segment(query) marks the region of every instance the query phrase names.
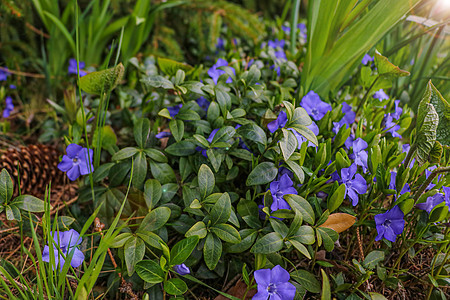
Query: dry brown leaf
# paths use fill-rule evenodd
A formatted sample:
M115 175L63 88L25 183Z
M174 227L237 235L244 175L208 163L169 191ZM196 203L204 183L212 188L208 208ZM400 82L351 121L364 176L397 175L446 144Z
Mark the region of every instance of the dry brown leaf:
M319 227L329 228L334 230L339 233L340 233L346 230L352 226L355 222L357 218L349 214L343 213L335 213L330 215L329 215L328 219L321 225Z

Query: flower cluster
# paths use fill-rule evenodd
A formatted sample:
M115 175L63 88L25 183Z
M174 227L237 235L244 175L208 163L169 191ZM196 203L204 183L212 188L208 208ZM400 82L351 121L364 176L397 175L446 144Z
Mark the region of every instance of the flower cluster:
M73 58L71 58L70 60L69 58L68 74L78 74L77 60ZM79 73L80 77L82 77L86 75L88 73L82 70L83 69L85 68L85 62L80 61L79 64L79 68L80 72Z

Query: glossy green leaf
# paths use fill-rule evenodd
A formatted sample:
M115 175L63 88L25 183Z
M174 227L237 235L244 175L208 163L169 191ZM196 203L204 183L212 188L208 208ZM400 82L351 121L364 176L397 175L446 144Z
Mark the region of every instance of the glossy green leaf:
M199 188L202 199L204 199L209 195L211 194L214 188L215 182L215 178L213 173L207 165L203 164L200 167L198 175L198 180Z
M228 193L223 193L218 200L214 205L213 208L210 213L211 223L213 225L218 224L225 223L229 220L231 213L231 201Z
M262 254L267 254L274 253L281 250L283 247L283 238L279 233L275 232L272 232L267 234L263 237L257 240L257 241L251 249L252 254L253 253Z
M156 75L151 75L141 80L144 84L150 87L160 88L161 87L165 89L174 89L174 86L172 82L162 76Z
M211 233L209 233L206 238L206 240L203 249L203 255L206 265L210 270L214 270L221 256L222 252L222 243L218 237Z
M16 197L11 204L13 204L19 209L31 212L44 212L45 208L45 202L42 200L33 196L29 195L21 195L17 197Z
M201 239L207 236L207 231L205 223L201 221L199 221L193 225L186 233L185 236L188 237L193 236L197 236Z
M321 287L320 283L313 274L305 270L297 269L299 270L294 271L290 274L292 279L298 282L299 283L310 292L315 293L320 293L321 291Z
M149 179L145 182L144 189L144 198L148 208L151 209L158 203L161 198L162 194L162 190L161 185L159 181L154 179Z
M154 209L149 213L148 213L142 221L140 226L139 227L140 230L147 231L155 231L164 226L170 217L171 211L168 207L159 207L155 209Z
M210 231L215 234L222 240L226 242L233 243L239 243L241 240L241 238L238 231L231 225L227 224L217 224L209 228Z
M124 255L128 273L130 276L134 273L135 269L134 267L136 263L140 262L143 258L145 253L145 245L143 241L138 237L135 236L128 239L124 246Z
M136 272L145 282L153 284L163 282L164 278L164 271L161 269L160 264L152 260L143 260L136 263L135 268Z
M249 175L246 182L247 186L257 185L262 184L266 184L271 182L276 178L278 171L278 170L272 162L262 162L255 167Z
M175 61L167 58L162 58L160 57L157 59L158 65L163 73L170 76L175 76L175 75L179 69L180 69L188 73L193 70L193 67L187 64Z
M5 168L1 170L0 177L0 204L3 203L7 202L11 199L13 192L13 183L11 178L7 170Z
M397 66L396 66L389 61L387 57L382 56L377 50L375 53L374 59L378 72L379 75L387 77L398 77L409 76L410 74L408 71L402 70Z
M168 294L173 295L183 295L188 289L188 288L185 282L179 278L172 278L164 282L164 289Z
M197 245L199 241L199 237L197 236L192 236L184 239L176 243L172 248L170 252L170 258L171 256L170 265L178 265L184 263L185 261L191 254Z
M80 78L80 88L87 93L100 95L102 92L107 93L113 90L120 82L124 74L125 69L121 62L115 67L100 71L88 73L88 74Z

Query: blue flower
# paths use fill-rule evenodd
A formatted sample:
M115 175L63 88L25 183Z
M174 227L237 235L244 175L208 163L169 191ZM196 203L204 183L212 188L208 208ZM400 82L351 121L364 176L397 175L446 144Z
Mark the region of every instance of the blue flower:
M374 241L379 241L384 238L392 242L396 242L396 236L402 233L404 229L405 222L404 218L404 214L400 208L396 204L392 209L385 212L386 213L379 214L374 217L375 219L376 227L378 234Z
M12 84L10 84L9 87L11 89L16 89L17 88L16 85Z
M274 181L270 183L270 191L272 195L273 201L271 208L272 211L275 211L279 209L290 209L289 204L284 200L283 196L287 194L297 194L297 190L293 186L293 182L288 174L283 174L278 181Z
M7 68L3 68L7 70L4 70L0 69L0 81L6 81L8 76L10 75L10 73Z
M174 271L178 273L178 274L183 276L184 275L190 274L190 270L189 267L188 267L183 263L184 264L176 265L173 267Z
M402 187L400 192L398 192L398 190L396 186L396 180L397 172L393 171L391 173L391 177L390 181L389 188L390 189L396 190L399 195L403 195L404 193L412 191L410 189L410 187L408 183L407 183Z
M410 148L410 145L409 144L406 144L402 145L402 152L404 153L408 153ZM410 165L408 166L410 169L414 166L415 160L415 158L413 158L412 160L411 158ZM403 164L405 161L404 159ZM405 158L406 160L406 157Z
M355 164L362 167L364 173L366 172L368 167L367 164L368 155L366 151L364 151L368 146L367 142L360 138L359 138L354 141L353 142L353 152L352 159L354 159Z
M280 265L276 265L272 270L268 269L262 269L254 271L254 277L257 284L258 293L253 296L252 300L290 300L294 299L296 291L296 287L289 282L290 278L290 274L284 269Z
M286 125L287 121L287 116L286 112L282 111L281 110L277 118L277 119L269 123L268 124L267 126L270 132L273 133L277 130L284 127Z
M402 136L398 133L397 132L401 127L393 121L393 117L391 114L387 114L386 116L385 114L385 125L384 130L387 130L387 132L391 133L392 137L397 137L402 138Z
M309 91L308 94L303 97L300 104L307 112L313 119L317 121L323 118L327 112L332 110L332 109L331 105L325 102L321 101L320 96L313 91Z
M83 252L79 250L76 246L80 244L82 240L78 232L72 229L68 231L62 232L50 232L56 245L52 243L50 245L53 251L56 265L62 270L66 259L68 259L68 256L73 255L70 264L74 269L80 266L84 260L84 256ZM46 262L50 262L50 247L46 245L43 250L42 256L42 260ZM59 249L61 250L62 254L59 253ZM53 270L56 266L52 265Z
M5 109L3 111L3 115L2 113L3 118L7 118L9 117L11 112L14 110L14 106L12 102L12 98L9 96L8 95L5 99Z
M307 141L308 140L294 129L290 128L288 130L292 131L297 139L298 143L298 149L300 149L302 145L302 143ZM316 136L319 134L319 129L316 123L315 122L311 122L313 123L307 126ZM309 140L308 147L312 146L313 147L318 147L315 145L310 141Z
M287 59L285 52L283 50L282 50L275 51L275 57L281 61L286 61Z
M352 112L352 107L345 102L342 103L342 108L341 110L344 115L340 121L341 125L345 124L349 126L355 122L356 113L353 110Z
M357 168L356 164L352 164L349 168L343 168L341 171L341 175L342 183L346 185L346 189L344 197L348 194L348 195L352 201L352 205L355 206L358 204L359 200L358 194L362 194L366 193L367 189L367 184L364 178L360 174L356 174Z
M206 98L202 96L203 97L201 97L196 100L197 104L201 107L199 108L202 108L206 113L209 107L210 103Z
M215 135L218 131L220 129L214 129L210 134L208 138L207 139L208 142L211 143ZM205 149L201 147L197 146L199 147L196 147L196 150L201 152L201 154L205 157L207 157L207 149Z
M219 58L215 64L208 70L208 74L213 80L216 85L218 82L219 77L224 74L226 74L226 72L217 68L224 66L228 66L228 62L225 60L221 58ZM229 76L225 83L230 83L232 82L232 78L230 77ZM234 68L230 68L234 71L232 72L235 73L235 69Z
M281 27L283 31L287 34L289 34L291 30L290 31L290 27L282 25L282 27Z
M72 58L73 59L69 59L69 63L68 72L70 74L77 74L77 60ZM85 69L85 63L81 61L79 63L80 75L80 77L82 77L86 75L88 73L82 70L84 67Z
M297 27L300 31L300 35L305 39L307 38L307 29L306 24L302 23L299 23L297 26Z
M400 118L403 111L403 110L400 106L399 108L400 100L396 100L394 101L395 105L395 112L392 114L393 118L398 120Z
M279 77L281 73L281 71L280 66L276 66L275 64L273 65L271 65L270 68L271 70L275 70L277 74L277 77Z
M426 202L416 204L416 207L422 210L424 210L428 213L430 213L436 205L440 204L440 203L444 202L445 199L443 194L439 193L436 193L436 194L427 198Z
M274 49L279 48L284 48L285 44L285 40L281 39L282 40L275 39L274 41L270 40L268 41L268 45L269 47Z
M171 117L174 118L179 112L182 106L182 104L177 104L179 105L175 105L171 107L167 107L168 110Z
M217 37L217 42L215 47L218 49L223 50L224 50L224 39L223 39L219 37L218 39Z
M383 89L380 89L380 90L374 93L373 97L374 99L378 99L380 101L389 99L389 96L385 93Z
M365 54L362 60L362 64L365 65L367 65L368 62L374 61L374 57L369 55L370 54Z
M159 133L154 136L159 139L165 138L171 136L171 132L167 131L163 131Z
M72 181L76 180L80 175L86 175L94 171L92 162L93 154L93 150L89 148L89 156L88 153L88 149L80 146L76 144L70 144L66 149L67 155L64 155L61 162L58 165L58 169L62 171L67 173L68 178Z

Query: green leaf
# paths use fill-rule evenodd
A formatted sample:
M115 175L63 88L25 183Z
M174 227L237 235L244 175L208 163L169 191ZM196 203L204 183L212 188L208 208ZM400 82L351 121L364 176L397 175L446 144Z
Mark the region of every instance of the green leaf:
M148 231L155 231L162 227L168 220L170 216L171 212L171 210L167 207L159 207L149 212L142 221L140 227L139 225L139 230Z
M143 260L136 263L135 268L136 272L145 282L153 284L163 282L164 278L164 271L161 269L160 264L152 260Z
M136 232L136 235L141 238L144 242L152 247L156 248L161 250L162 248L161 244L163 241L159 236L152 232L139 230L139 231Z
M266 146L267 144L267 138L266 134L262 128L257 125L252 123L252 124L243 125L237 129L238 134L239 134L244 138L247 140L257 143L262 144L260 145Z
M288 161L291 156L297 148L298 144L297 138L295 136L292 132L287 130L283 128L282 130L283 134L283 138L281 139L279 143L282 154L285 161Z
M18 208L26 211L38 213L36 212L44 212L45 210L45 202L42 200L30 195L21 195L17 197L16 197L12 203L13 204Z
M115 67L100 71L88 73L88 74L80 78L80 88L87 93L100 95L102 93L108 93L114 89L120 82L124 74L125 69L121 62Z
M184 133L184 123L182 120L176 119L174 119L169 122L169 127L172 134L177 142L180 142L183 137Z
M214 188L215 182L215 178L213 173L209 167L205 164L201 164L198 175L198 181L201 198L204 199L209 195L211 194Z
M218 224L225 223L229 220L231 213L231 201L228 193L223 193L218 200L214 205L213 208L210 213L211 224L213 225Z
M144 149L144 152L148 157L156 162L165 163L169 162L168 161L167 157L160 151L155 149L147 148L148 149Z
M5 211L7 219L8 220L14 220L21 221L21 216L19 208L18 209L15 205L11 204L12 205L6 205L5 207Z
M300 196L291 194L286 194L288 195L284 195L284 199L288 202L291 207L291 208L299 210L302 214L303 218L304 221L310 224L314 224L315 217L313 207L309 204L310 203Z
M201 239L206 237L207 233L207 231L205 223L201 221L199 221L193 225L186 233L185 235L186 237L197 236Z
M273 181L276 177L278 172L278 170L272 162L262 162L255 167L249 175L246 182L247 186L266 184Z
M363 264L363 266L371 270L375 268L379 262L380 262L384 261L385 257L385 253L383 251L377 250L373 250L367 255L362 264Z
M176 182L176 177L174 172L170 165L166 163L156 163L150 160L150 164L151 172L154 178L158 180L163 184L174 182Z
M124 247L124 255L128 273L130 276L134 273L135 269L134 267L136 263L140 262L143 258L145 253L145 246L144 242L138 237L134 236L130 238L129 238L125 244Z
M1 171L0 176L0 204L7 202L11 199L13 192L13 183L11 178L7 170L5 168Z
M345 197L345 194L346 188L345 184L341 184L334 192L329 198L328 201L327 206L330 212L332 212L338 208L339 208L343 201Z
M144 84L150 87L160 88L161 87L165 89L174 89L174 86L172 82L162 76L158 75L152 75L141 80Z
M123 247L128 240L134 236L130 233L122 233L118 235L117 235L113 242L110 246L112 248L119 248Z
M239 232L242 241L236 244L227 244L226 247L226 252L231 253L241 253L248 250L253 244L258 236L258 232L256 230L252 229L244 229Z
M215 234L221 239L226 242L233 243L239 243L241 240L241 238L238 231L232 226L228 224L217 224L209 228L210 231Z
M214 270L221 256L222 252L222 243L218 237L211 233L209 233L206 238L206 239L203 250L203 254L206 265L210 270Z
M428 161L428 157L434 146L436 139L436 132L439 122L439 117L433 105L428 103L424 103L420 102L418 110L418 116L417 131L416 129L417 135L415 144L417 144L417 159L420 164L423 164Z
M304 288L310 292L315 293L320 293L321 291L321 287L320 283L313 274L305 270L298 269L290 274L293 280L294 280L301 284Z
M303 244L311 245L315 242L315 238L314 229L311 227L306 225L302 225L304 226L299 227L297 231L291 235L290 236L290 240L295 240Z
M312 121L305 109L302 107L299 107L295 108L293 116L291 120L288 120L294 124L308 126L312 124Z
M375 53L374 59L378 72L379 75L386 77L398 77L409 76L410 74L408 71L402 70L397 66L396 66L390 62L389 62L388 58L383 56L377 51Z
M185 282L182 280L178 278L172 278L164 282L164 289L168 294L173 295L183 295L188 289L188 288Z
M288 238L289 237L295 234L299 229L302 223L303 219L303 217L299 210L294 209L295 216L290 226L289 225L289 230L287 234Z
M334 244L337 240L339 236L337 232L332 229L324 227L319 227L317 228L316 229L318 233L319 233L326 251L332 251L334 247Z
M146 145L150 132L150 120L146 118L139 118L134 125L133 131L135 140L139 148L144 149Z
M257 240L257 241L251 249L251 253L263 254L267 254L274 253L281 250L283 247L283 238L279 233L275 232L272 232Z
M212 140L211 145L213 145L218 142L226 142L228 141L235 135L236 131L233 127L229 126L225 126L225 127L220 128L214 136Z
M149 179L145 182L144 189L144 198L147 206L150 210L154 207L155 207L161 198L162 194L162 190L161 185L159 181L154 179Z
M309 259L311 259L311 256L307 248L301 243L294 239L289 239L289 242L302 254Z
M127 147L122 149L117 152L112 156L111 160L116 161L123 160L131 157L135 155L139 151L137 148L133 147Z
M286 163L289 167L294 173L298 179L300 183L303 183L305 177L303 169L301 168L299 164L291 160L287 160L289 161L285 161Z
M171 155L176 156L188 156L193 154L196 153L196 149L195 151L196 146L194 143L184 140L179 142L172 144L165 149L165 152Z
M176 243L172 248L170 252L170 258L171 256L170 265L178 265L184 263L186 260L191 254L197 245L199 241L199 237L197 236L192 236L187 238L186 238Z
M327 275L323 269L321 269L322 279L322 289L321 300L331 300L331 292L330 283Z
M317 146L318 146L318 142L317 138L310 128L306 127L308 126L297 124L291 124L289 127L295 130L300 134Z
M435 141L435 143L433 147L430 152L428 162L429 160L430 164L437 164L440 162L443 151L443 148L440 142L439 141Z
M175 75L179 69L183 70L187 73L191 72L194 68L191 66L187 64L175 61L170 59L158 57L160 58L157 59L158 65L163 73L170 76L175 76Z
M145 180L146 179L148 166L145 154L141 151L135 158L133 161L133 174L132 181L133 187L135 187L139 189L143 184Z

